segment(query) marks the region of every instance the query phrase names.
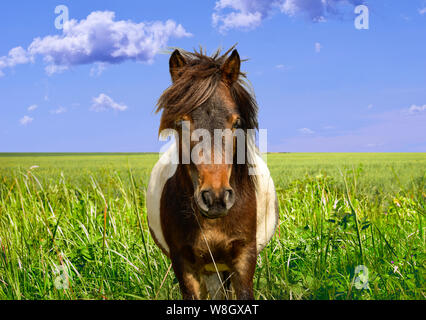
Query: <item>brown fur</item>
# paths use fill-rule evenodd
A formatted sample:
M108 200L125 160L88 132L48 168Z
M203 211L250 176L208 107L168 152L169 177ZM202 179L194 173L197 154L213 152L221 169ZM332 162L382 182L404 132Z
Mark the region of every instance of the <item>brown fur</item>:
M187 279L189 273L195 279L199 279L203 272L204 266L213 262L211 254L215 263L225 263L234 274L231 278L238 298L253 298L252 283L256 262L256 199L254 186L246 181L248 187L244 189L236 187L236 178L231 176L231 183L236 193L236 201L233 207L225 217L212 220L202 217L194 202L193 195L194 191L186 170L179 164L176 174L167 181L163 191L160 210L162 227L169 249L174 271L179 281L183 297L188 299L199 298L199 293L193 291L193 285L188 286Z
M229 78L226 71L223 67L230 67L224 65L229 53L235 47L231 47L225 54L221 55L219 50L210 57L204 54L202 50L193 53L181 50L179 51L187 62L182 65L182 61L178 61L180 67L175 67L171 66L171 71L173 82L171 86L167 88L158 100L156 112L163 111L159 130L159 132L165 129L175 128L175 121L186 115L203 104L213 95L220 84L224 84L229 87L227 96L232 98L233 102L238 106L245 106L239 110L247 128L258 129L257 112L258 108L254 95L245 81L246 75L238 70L238 77L234 82L224 81L223 76Z

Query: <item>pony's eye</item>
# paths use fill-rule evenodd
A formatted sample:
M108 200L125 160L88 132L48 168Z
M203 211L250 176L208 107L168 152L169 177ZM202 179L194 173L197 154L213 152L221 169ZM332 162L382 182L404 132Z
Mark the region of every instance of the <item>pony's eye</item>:
M240 119L236 119L236 120L233 124L233 129L240 128L241 126L241 121Z

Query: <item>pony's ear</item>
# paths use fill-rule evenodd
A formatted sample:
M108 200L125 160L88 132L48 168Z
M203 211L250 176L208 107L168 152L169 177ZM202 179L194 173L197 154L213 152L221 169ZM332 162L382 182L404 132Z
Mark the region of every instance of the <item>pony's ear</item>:
M177 80L180 75L180 69L186 65L186 61L179 51L179 50L176 49L172 54L169 61L169 68L173 83Z
M236 81L237 81L240 74L240 64L241 64L239 55L236 49L234 49L232 53L227 59L223 65L222 68L222 74L224 81L228 83L228 84L232 84Z

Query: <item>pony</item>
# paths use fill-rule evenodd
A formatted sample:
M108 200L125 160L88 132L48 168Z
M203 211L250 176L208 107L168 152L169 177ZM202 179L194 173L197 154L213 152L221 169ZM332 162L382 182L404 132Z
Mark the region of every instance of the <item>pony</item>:
M177 49L170 56L169 67L172 83L162 94L158 101L156 112L162 111L159 129L160 137L174 134L173 143L153 167L146 194L147 219L151 235L158 246L170 259L174 273L177 278L183 299L225 299L232 293L238 299L254 299L253 280L258 255L272 237L278 224L278 205L274 184L267 166L254 144L253 139L244 139L242 148L238 148L239 142L234 132L242 132L244 138L248 138L248 132L258 130L258 106L254 95L246 80L246 74L240 71L241 60L235 46L221 55L219 50L209 57L202 49L193 52ZM212 134L219 129L230 133L231 139L227 140L226 135L213 141ZM200 148L200 135L195 134L204 129L202 137L203 148ZM226 150L230 151L232 161L226 161ZM238 151L243 153L244 161L238 161ZM209 161L214 156L215 162Z

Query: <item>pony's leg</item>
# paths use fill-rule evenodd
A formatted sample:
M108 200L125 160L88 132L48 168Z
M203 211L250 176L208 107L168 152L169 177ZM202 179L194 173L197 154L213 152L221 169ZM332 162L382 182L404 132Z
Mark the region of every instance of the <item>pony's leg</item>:
M256 247L254 246L247 248L247 247L241 250L239 255L234 259L234 273L231 278L232 285L235 291L236 297L239 300L254 300L253 287L253 279L255 271L256 263Z
M182 296L184 300L200 300L201 287L200 274L190 266L189 262L186 261L178 255L171 255L172 265L175 274L179 282L180 289Z

